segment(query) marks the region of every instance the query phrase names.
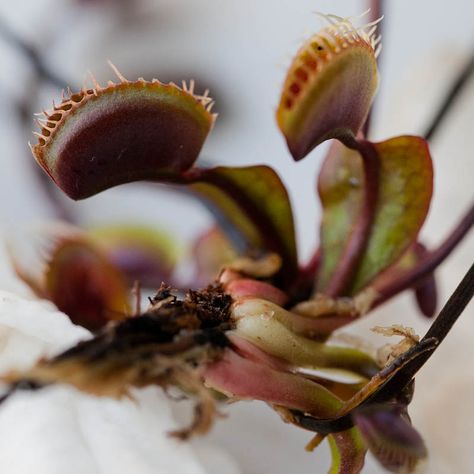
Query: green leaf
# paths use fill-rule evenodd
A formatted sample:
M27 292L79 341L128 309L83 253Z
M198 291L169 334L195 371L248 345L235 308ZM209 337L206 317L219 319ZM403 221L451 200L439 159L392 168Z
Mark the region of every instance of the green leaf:
M357 152L346 148L338 142L334 141L322 166L319 177L318 190L322 204L323 212L321 226L321 240L322 256L318 276L318 290L324 291L335 271L350 237L352 225L356 218L358 210L362 202L362 187L363 173L361 159Z
M351 284L347 294L355 294L366 286L379 274L396 261L415 240L427 214L432 194L432 186L433 174L430 154L426 142L419 137L403 136L373 144L380 162L377 204L370 234L364 252L361 256ZM351 237L353 226L359 214L364 188L362 161L358 153L347 149L338 143L333 145L324 163L320 174L318 186L323 208L323 215L321 229L321 243L323 255L318 282L318 289L323 292L337 271L337 266Z
M299 335L293 331L293 320L294 314L285 310L272 302L262 299L249 297L234 303L232 311L232 316L235 321L235 330L237 334L253 343L272 356L285 360L297 367L304 367L312 369L331 368L355 373L369 378L378 371L379 367L370 355L358 349L354 348L327 344L315 341Z

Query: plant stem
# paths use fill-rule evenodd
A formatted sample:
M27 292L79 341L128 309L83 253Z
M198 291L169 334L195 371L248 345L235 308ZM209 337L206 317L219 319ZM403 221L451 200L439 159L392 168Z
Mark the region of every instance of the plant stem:
M454 80L445 97L435 114L430 124L425 131L424 136L427 140L431 140L439 130L440 125L442 124L451 108L474 73L474 51L470 58Z
M374 21L383 16L383 9L384 5L383 4L383 0L371 0L370 3L370 12L371 20L369 21ZM379 31L380 34L380 29ZM380 24L379 27L380 28Z
M383 11L384 7L383 2L385 0L370 0L369 4L370 6L370 22L377 20L383 16ZM363 126L362 131L364 137L368 137L370 130L372 115L376 101L375 99L369 111L367 118ZM382 33L382 22L380 22L377 27L378 33L380 36ZM378 55L377 62L380 67L380 62L381 54Z
M374 303L374 307L378 306L395 295L408 288L411 287L434 271L451 253L470 230L474 224L474 202L461 220L444 241L438 248L430 252L420 261L416 267L402 274L393 280L385 282L380 287L374 286L379 296Z
M435 316L438 305L438 294L436 281L433 273L430 274L418 281L413 288L418 307L424 316L431 318ZM419 261L426 257L429 253L425 245L420 242L415 242L413 247L416 258Z
M361 139L349 138L345 137L342 141L344 145L359 152L362 157L364 176L364 195L362 205L357 219L353 227L349 241L340 260L332 278L324 292L329 296L334 297L343 295L351 281L356 271L369 237L374 217L379 189L379 157L376 150L371 142Z
M397 397L431 356L447 335L474 295L474 263L468 271L433 323L428 331L419 343L411 349L397 358L388 366L380 371L373 379L384 377L386 372L395 368L395 374L384 384L367 398L352 409L356 409L371 404L384 403ZM345 430L353 426L351 412L331 419L319 419L297 412L292 412L296 424L308 430L325 434ZM403 360L408 358L408 354L416 351L417 355L407 362L404 366L397 370L396 367L403 365ZM422 350L425 345L427 350ZM436 340L436 344L431 343Z

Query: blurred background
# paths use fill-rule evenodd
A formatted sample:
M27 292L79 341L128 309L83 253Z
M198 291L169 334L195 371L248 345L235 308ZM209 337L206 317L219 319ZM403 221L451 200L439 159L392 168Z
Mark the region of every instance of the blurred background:
M294 209L301 261L308 259L318 240L319 205L315 193L315 179L327 146L323 144L302 162L294 164L273 118L287 66L303 39L323 25L315 11L346 16L358 15L367 9L369 1L360 0L119 0L1 0L0 9L0 225L3 232L23 223L40 222L59 217L57 211L86 227L121 222L146 223L175 235L183 249L211 225L212 219L201 205L187 196L158 187L136 184L119 187L82 202L72 202L47 185L29 152L28 141L34 142L32 113L51 106L51 99L60 100L61 89L69 85L74 91L88 81L87 71L92 71L101 84L115 77L106 61L110 59L128 79L158 77L162 82L195 79L199 93L210 87L219 117L199 159L208 164L242 165L264 163L274 167L287 185ZM474 3L469 0L384 0L383 45L381 60L381 84L374 115L372 138L381 139L404 133L423 134L446 91L472 53L474 42ZM420 377L412 411L415 424L425 436L432 455L427 473L471 472L469 437L474 428L473 311L471 307ZM243 473L315 472L315 467L327 465L329 455L325 446L312 456L302 450L311 435L282 424L277 415L259 403L242 403L227 408L228 418L220 422L210 437L232 454ZM473 194L474 164L471 141L474 131L474 84L471 79L431 143L436 175L435 196L422 238L430 246L439 242L468 206ZM403 295L359 324L353 331L365 334L374 325L399 323L412 326L422 334L428 323L418 316L410 295ZM440 301L445 301L474 258L474 243L471 235L437 274L440 280ZM368 472L379 472L379 468L369 461ZM2 288L16 285L0 278Z

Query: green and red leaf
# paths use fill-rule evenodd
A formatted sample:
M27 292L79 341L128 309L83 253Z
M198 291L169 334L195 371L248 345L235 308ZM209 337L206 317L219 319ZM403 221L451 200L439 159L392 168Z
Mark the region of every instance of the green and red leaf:
M362 469L364 465L366 449L359 432L356 427L350 429L329 435L328 439L331 451L332 459L332 464L328 474L358 474Z
M72 199L83 199L116 185L142 180L163 179L180 173L193 165L211 129L215 118L207 108L210 98L194 95L192 90L182 89L173 84L163 84L156 80L150 82L140 79L131 83L118 73L120 80L118 84L110 82L105 88L96 83L94 89L84 89L63 99L62 103L44 114L44 122L40 123L41 131L36 145L32 147L33 156L59 187Z
M281 271L286 283L290 283L297 270L297 254L293 216L287 191L279 177L270 167L261 165L240 168L220 167L209 169L193 169L183 175L182 181L191 184L191 189L214 207L221 216L242 236L247 248L244 250L252 252L275 252L281 257L283 262Z
M208 365L205 372L206 385L230 397L260 400L273 404L304 411L318 416L325 417L334 415L341 406L341 400L320 384L309 380L304 377L285 371L281 371L264 364L255 362L239 355L233 350L227 349L219 360Z
M378 196L374 216L363 254L359 258L358 264L346 294L355 294L366 286L380 273L399 259L409 246L414 242L427 214L432 194L433 171L430 154L426 142L421 138L410 136L402 136L373 144L379 159ZM338 265L352 236L352 229L359 215L365 187L362 160L357 152L343 148L341 144L334 144L323 165L319 179L318 187L323 207L323 216L321 230L322 261L318 281L318 289L323 292L337 272Z

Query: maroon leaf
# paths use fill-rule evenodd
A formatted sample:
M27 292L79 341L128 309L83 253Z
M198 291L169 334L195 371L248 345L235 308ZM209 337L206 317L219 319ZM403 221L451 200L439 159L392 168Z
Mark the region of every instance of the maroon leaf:
M111 320L118 320L126 318L130 313L130 307L128 299L129 293L123 275L113 265L102 252L86 241L76 240L68 240L60 243L54 251L47 266L45 277L45 283L46 293L59 309L68 315L73 322L92 330L98 330Z
M400 260L390 267L375 279L373 285L376 291L388 285L400 278L408 272L414 270L425 258L429 257L429 252L422 243L416 242L405 253ZM413 286L415 297L419 308L424 315L429 318L434 317L437 306L437 287L435 278L433 273L429 273L424 277L418 280Z
M356 411L353 415L354 420L368 448L383 467L391 472L402 473L413 472L421 460L427 457L427 449L420 435L412 426L403 406L375 405Z
M117 72L120 79L120 84L110 83L104 88L96 84L94 89L84 89L63 99L62 103L49 112L45 112L37 145L32 147L33 154L38 162L64 192L73 199L83 199L116 185L139 180L161 179L178 174L193 165L213 124L214 117L206 108L211 100L206 97L196 96L185 88L181 89L173 84L165 85L156 80L150 82L140 79L131 83Z

